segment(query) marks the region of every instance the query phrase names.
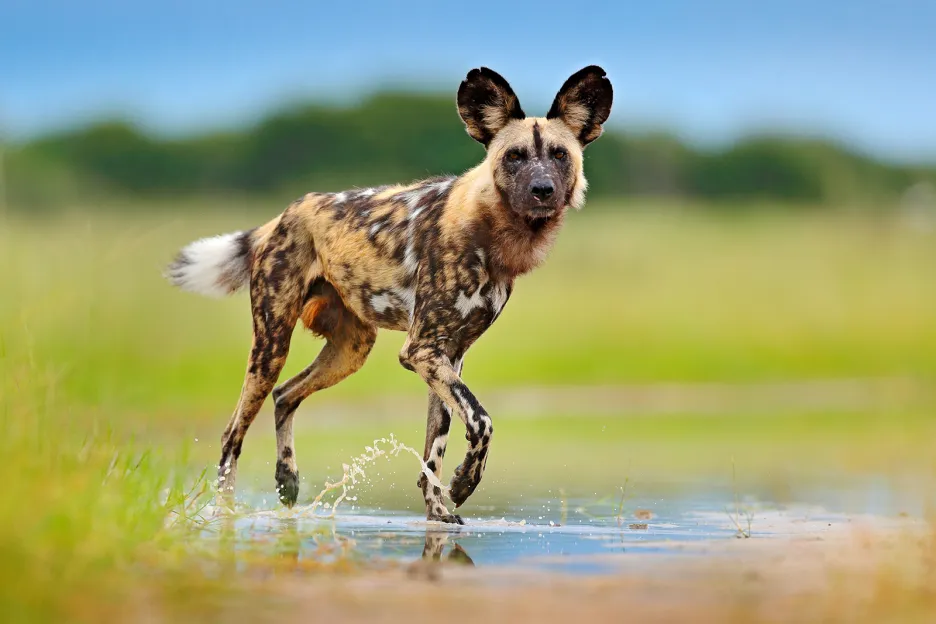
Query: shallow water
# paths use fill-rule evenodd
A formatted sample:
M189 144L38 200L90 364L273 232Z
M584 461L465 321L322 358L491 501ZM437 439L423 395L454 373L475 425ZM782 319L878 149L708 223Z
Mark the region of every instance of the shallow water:
M268 543L282 554L284 547L295 559L335 557L334 549L322 549L322 544L341 544L345 552L367 562L412 562L420 559L454 561L479 566L504 566L577 574L604 574L632 565L646 565L646 558L634 555L702 556L706 549L692 547L748 537L774 539L798 535L817 535L844 527L856 520L884 522L884 516L849 513L803 504L782 506L763 502L724 500L700 492L672 498L630 500L623 510L618 502L571 500L560 506L546 499L522 506L498 507L496 517L476 509L464 516L465 526L426 522L423 517L408 511L343 507L332 517L320 507L298 506L293 509L256 509L238 514L231 523L235 539L243 546Z
M699 480L681 482L633 483L626 479L617 492L600 499L581 492L552 491L532 483L515 486L511 494L493 493L475 497L459 511L467 524L459 526L425 521L418 491L401 498L393 487L411 481L399 464L392 469L384 460L402 456L423 464L418 453L391 436L377 440L343 466L343 478L326 481L319 495L309 482L306 503L287 511L257 482L238 492L239 512L223 521L223 533L234 548L268 550L295 559L327 563L341 556L373 564L438 559L484 566L591 574L610 573L630 565L646 566L647 556L698 557L709 547L739 538L772 539L802 536L817 537L859 521L881 524L889 518L923 516L919 483L896 483L892 479L825 474L821 483L785 484L780 503L767 485L739 492L738 485ZM209 540L220 535L218 522L211 521L202 534Z
M241 518L234 524L240 537L247 539L274 536L286 531L309 535L310 541L305 545L310 553L318 548L323 528L334 537L354 540L355 548L371 557L410 560L420 558L427 547L427 537L445 542L447 554L456 543L475 565L539 565L538 558L630 552L660 552L682 542L733 536L733 531L703 519L664 517L648 521L626 520L622 525L606 522L587 522L556 525L526 523L522 520L503 518L472 518L463 526L428 523L421 517L400 513L364 510L359 514L337 514L333 520L306 516L300 508L296 513L253 513Z

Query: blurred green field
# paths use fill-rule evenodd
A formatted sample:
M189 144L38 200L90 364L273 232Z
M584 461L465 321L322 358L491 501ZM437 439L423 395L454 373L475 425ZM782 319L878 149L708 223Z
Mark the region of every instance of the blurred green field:
M580 384L679 381L743 381L876 376L933 376L936 364L936 236L903 227L896 218L827 212L797 213L765 209L750 215L714 213L663 205L593 205L571 216L547 265L521 280L501 318L468 355L465 376L480 389L519 385ZM232 404L240 385L250 339L249 304L244 294L220 302L172 290L159 274L178 248L192 239L262 223L281 208L213 205L203 209L192 203L169 213L153 208L153 218L132 219L95 215L52 221L7 221L0 236L0 266L4 303L0 311L2 347L7 362L32 362L69 400L86 405L108 404L127 409L198 409ZM405 337L399 333L382 333L372 356L361 372L328 393L348 396L423 391L421 382L398 366L396 354ZM309 335L295 337L286 375L304 368L321 345Z
M493 412L498 434L485 482L469 504L497 506L508 494L533 486L598 497L614 493L623 482L711 480L728 489L733 457L742 486L783 490L789 483L832 475L932 480L936 474L930 443L936 438L936 233L912 229L893 214L760 208L744 214L670 204L633 202L590 206L571 216L547 265L519 282L506 311L468 356L464 378L481 395L554 386L584 386L581 409L571 413L546 410L532 417ZM178 248L195 238L256 225L282 207L219 203L137 206L131 219L108 211L76 212L55 220L8 218L0 223L0 447L5 477L0 502L0 609L13 620L120 619L122 606L144 600L164 615L218 617L243 578L201 575L179 532L164 525L168 512L180 509L199 471L216 460L217 440L238 396L250 339L250 316L245 295L218 302L175 291L159 275ZM399 366L396 355L404 335L383 332L366 367L348 381L306 402L297 424L297 452L306 497L373 439L392 432L421 449L424 418L422 410L345 421L315 416L329 406L371 400L410 405L426 392L422 382ZM713 416L687 410L655 415L590 402L587 387L710 382L737 384L868 378L903 379L914 391L908 395L882 396L868 405L821 409L765 406L757 416L734 408ZM241 486L272 493L273 432L267 407L245 441ZM371 494L406 507L417 503L414 461L395 460ZM322 343L298 330L285 376L309 363ZM449 474L461 451L453 445L446 466Z

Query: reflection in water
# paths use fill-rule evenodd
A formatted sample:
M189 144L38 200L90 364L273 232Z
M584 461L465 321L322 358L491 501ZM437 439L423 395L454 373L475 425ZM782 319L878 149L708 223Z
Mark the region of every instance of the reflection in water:
M448 541L450 534L448 530L440 530L432 528L426 528L425 541L422 558L428 561L440 562L444 548ZM455 543L445 560L449 562L474 566L474 562L464 549L459 544Z
M216 559L219 573L222 577L227 576L236 575L237 571L236 554L236 548L239 537L235 519L232 514L225 514L215 517L218 519L217 548L218 550Z
M759 536L808 532L821 533L852 522L852 515L809 505L779 505L747 498L740 504L709 494L695 492L679 496L635 497L622 512L619 497L597 501L569 498L567 512L552 508L550 499L534 499L524 505L495 510L495 516L474 518L468 525L456 527L427 522L419 515L369 508L356 508L354 514L340 513L333 518L322 518L304 506L287 511L258 509L235 515L224 514L205 525L202 534L217 553L220 572L274 557L287 568L317 569L329 566L377 565L381 568L414 561L413 572L444 568L453 563L493 567L504 565L558 569L574 573L608 573L617 565L629 564L630 558L598 566L584 561L621 553L648 554L698 551L683 548L688 543L735 538L737 516L752 518L752 531Z
M430 527L426 529L424 547L421 560L410 566L409 571L412 576L423 576L429 580L440 580L443 560L443 553L450 536L450 531ZM474 562L464 549L455 542L444 561L447 563L474 566Z
M278 531L276 532L277 538L275 544L275 553L283 560L287 560L298 564L302 544L302 540L300 535L298 522L296 518L278 518L276 524Z
M340 534L334 521L310 526L301 517L276 517L254 518L252 522L248 517L225 514L218 517L215 523L216 533L217 559L223 570L236 571L239 561L256 553L271 555L289 567L307 561L327 564L355 558L375 542L390 544L398 537L403 544L408 540L403 532L398 535L382 530L369 536L367 530L350 531L350 536ZM422 567L452 564L475 566L473 559L460 544L449 541L453 534L451 528L428 527L425 530L422 554L418 564ZM466 537L456 530L455 536Z
M460 564L473 566L475 565L472 559L462 547L462 546L456 543L453 547L447 558L451 562Z

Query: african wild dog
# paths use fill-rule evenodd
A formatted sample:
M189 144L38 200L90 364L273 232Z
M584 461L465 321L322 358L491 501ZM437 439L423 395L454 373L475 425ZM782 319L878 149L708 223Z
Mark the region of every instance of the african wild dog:
M583 148L599 136L612 106L612 88L604 70L590 65L571 76L558 92L545 118L527 118L507 81L488 68L473 69L459 87L456 105L469 135L487 148L485 161L459 177L441 177L410 184L333 193L311 193L298 200L270 222L252 230L200 240L182 250L166 275L179 288L222 296L249 284L254 329L253 342L239 402L223 434L219 470L219 497L228 503L234 492L237 462L246 432L271 390L274 398L278 454L275 475L279 497L289 507L297 501L299 485L292 430L294 412L306 396L340 382L363 366L380 327L409 333L398 358L403 366L420 375L430 388L424 459L439 477L453 412L466 424L469 447L464 461L454 472L449 495L457 508L472 494L482 477L493 430L491 418L460 377L465 352L499 316L511 293L515 279L541 263L552 245L568 207L580 208L584 201ZM327 341L312 365L274 389L287 355L293 330L298 320ZM462 523L443 503L443 492L420 475L429 520Z

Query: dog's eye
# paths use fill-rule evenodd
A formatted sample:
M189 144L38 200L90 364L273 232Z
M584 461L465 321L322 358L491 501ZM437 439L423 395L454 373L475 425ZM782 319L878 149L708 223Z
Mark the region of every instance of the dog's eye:
M561 160L565 158L567 153L563 150L559 149L553 152L553 157L557 160Z
M510 150L512 151L508 152L507 156L510 161L519 161L522 157L521 153L517 150Z

